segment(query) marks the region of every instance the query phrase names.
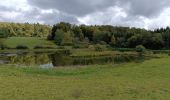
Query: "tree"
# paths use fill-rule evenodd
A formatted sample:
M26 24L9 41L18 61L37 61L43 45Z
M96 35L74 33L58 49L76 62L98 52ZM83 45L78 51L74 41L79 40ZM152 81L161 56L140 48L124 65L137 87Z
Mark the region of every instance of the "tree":
M150 49L159 49L163 48L164 44L163 38L161 34L160 33L156 33L152 36L151 41L151 45Z
M115 46L116 42L116 40L114 36L114 34L111 39L110 45L113 46Z
M93 37L93 41L97 43L103 41L104 41L105 33L101 31L97 30L97 32L96 30Z
M92 26L88 26L82 25L80 27L83 33L84 37L86 37L91 41L93 41L94 37L94 34L98 31L97 27Z
M165 45L165 47L169 49L170 47L170 29L167 29L169 30L165 30L167 31L162 34Z
M24 24L18 23L12 23L0 22L0 29L3 29L1 28L8 30L9 34L9 36L22 36L27 37L36 36L40 36L45 37L49 35L51 30L51 26L46 25L36 24L22 23ZM34 28L34 25L36 27ZM33 30L35 29L36 29L37 30Z
M75 38L77 38L81 41L83 41L84 37L84 36L81 29L79 28L81 27L76 26L74 28L73 26L73 31Z
M59 23L55 25L53 25L51 36L52 41L53 40L55 36L56 31L58 30L62 30L63 32L67 32L71 30L71 24L63 22Z
M64 35L62 42L62 45L72 45L73 43L73 37L71 32L65 32Z
M133 36L128 39L128 47L133 48L135 48L137 45L142 44L142 39L141 35L135 35Z
M55 33L55 35L54 40L57 45L61 45L63 41L64 36L64 32L61 30L57 30Z
M1 28L0 31L0 38L7 38L9 34L9 30L4 28Z

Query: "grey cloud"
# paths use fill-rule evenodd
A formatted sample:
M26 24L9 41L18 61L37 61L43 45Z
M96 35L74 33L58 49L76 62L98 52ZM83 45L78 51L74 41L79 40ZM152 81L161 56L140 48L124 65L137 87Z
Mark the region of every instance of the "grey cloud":
M161 0L163 1L157 0L28 0L28 2L29 4L37 6L44 9L56 9L66 13L71 14L78 16L84 16L91 13L99 11L101 11L110 7L114 6L118 6L125 9L126 10L128 14L135 15L133 16L138 15L148 17L156 15L160 13L165 7L169 6L170 2L169 0ZM127 6L129 5L129 7L127 10Z
M129 0L130 6L129 14L130 13L132 15L138 15L148 17L153 17L159 14L160 14L161 11L167 7L170 6L169 2L170 4L170 1L168 0L131 0L131 1Z
M106 0L108 1L104 0L28 0L28 2L30 5L34 5L44 9L56 9L66 13L75 15L79 16L83 16L92 12L99 11L97 10L102 10L115 4L116 0Z
M47 23L51 25L55 24L62 21L67 22L74 23L72 24L77 24L78 22L77 18L73 16L62 13L52 12L54 13L46 14L42 14L42 17L41 15L39 19L43 21L45 22L43 23Z
M42 14L41 9L37 8L32 8L30 11L22 12L23 19L24 18L27 20L31 20L43 22L43 23L52 25L58 22L63 21L69 22L72 23L78 23L78 22L75 16L68 15L61 12L59 12L55 11L55 10L50 13L43 13Z
M0 13L6 12L10 13L13 12L18 13L18 15L14 17L11 17L11 18L1 15L0 16L0 21L9 22L29 22L34 23L38 22L52 25L58 22L63 21L69 22L72 23L78 23L78 21L76 17L74 16L69 15L64 13L55 11L55 10L50 13L42 13L42 10L36 7L33 7L27 11L20 10L22 9L17 10L13 8L10 8L3 6L0 5Z
M17 9L10 7L8 7L0 5L0 11L6 12L15 11Z

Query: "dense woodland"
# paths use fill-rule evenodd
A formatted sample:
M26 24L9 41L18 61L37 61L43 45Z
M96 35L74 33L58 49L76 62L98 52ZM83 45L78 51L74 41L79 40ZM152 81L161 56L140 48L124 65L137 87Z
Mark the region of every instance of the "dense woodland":
M9 36L25 37L44 37L48 36L51 31L51 26L47 25L43 25L38 23L37 24L21 23L12 23L0 22L0 37Z
M48 37L49 40L54 40L57 45L65 45L80 46L86 44L97 44L106 45L117 48L134 48L138 45L142 45L148 49L169 49L170 47L170 29L169 27L165 28L162 28L154 30L154 31L131 27L120 27L108 25L97 25L93 26L81 25L76 25L68 23L62 22L52 26L46 25L36 24L22 23L24 24L18 23L0 23L0 37L14 37L12 36L21 37Z
M169 49L170 47L170 29L169 27L165 28L157 29L153 31L138 28L122 27L117 27L109 25L103 25L101 26L97 25L93 26L79 25L80 26L70 24L62 22L53 26L51 36L50 34L49 39L54 40L59 45L73 44L85 42L87 43L102 44L110 45L110 46L118 48L134 48L138 45L142 45L147 48L150 49Z

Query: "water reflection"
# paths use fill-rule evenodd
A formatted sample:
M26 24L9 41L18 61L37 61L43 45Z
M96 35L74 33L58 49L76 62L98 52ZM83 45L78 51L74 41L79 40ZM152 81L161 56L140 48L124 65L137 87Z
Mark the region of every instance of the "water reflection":
M17 65L31 66L38 65L43 65L51 63L51 61L49 57L49 54L48 53L44 53L28 52L24 52L20 53L22 52L18 53L17 52L15 53L1 53L0 56L0 60L1 64L10 64L14 65L12 64Z
M77 65L81 65L98 64L103 64L112 62L113 63L117 63L128 62L133 61L138 59L140 58L136 55L123 55L125 54L120 55L108 56L90 57L71 57L69 54L60 52L56 51L58 52L24 52L6 53L1 53L0 56L0 64L8 64L24 66L39 66L43 68L50 68L60 66Z
M54 53L49 56L52 62L53 66L60 66L73 65L73 63L74 59L68 54L59 52L56 52Z

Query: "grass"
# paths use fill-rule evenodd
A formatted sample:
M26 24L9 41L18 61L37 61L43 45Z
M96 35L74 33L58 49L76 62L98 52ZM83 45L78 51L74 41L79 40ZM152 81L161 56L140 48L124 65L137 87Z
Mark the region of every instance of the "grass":
M72 53L74 53L70 56L75 57L90 57L103 56L109 56L117 54L125 54L123 55L128 54L136 54L136 52L124 52L124 53L117 51L105 51L99 52L87 49L75 49L75 51L74 49Z
M6 39L5 38L4 44L8 47L14 48L19 45L23 45L28 47L28 48L32 49L36 46L38 45L51 46L55 47L56 46L53 42L49 41L44 38L34 37L11 37Z
M8 66L0 67L0 83L1 81L0 88L1 88L0 95L0 100L170 100L170 59L169 57L165 57L160 59L154 59L150 60L140 63L130 63L114 65L110 64L104 65L95 65L80 67L65 67L67 68L62 67L51 69L29 68L20 68Z

